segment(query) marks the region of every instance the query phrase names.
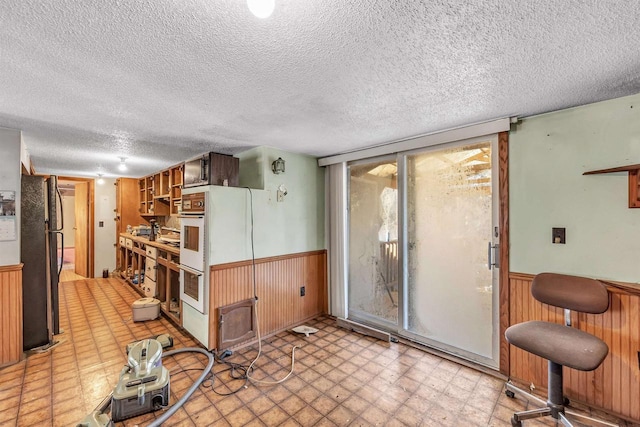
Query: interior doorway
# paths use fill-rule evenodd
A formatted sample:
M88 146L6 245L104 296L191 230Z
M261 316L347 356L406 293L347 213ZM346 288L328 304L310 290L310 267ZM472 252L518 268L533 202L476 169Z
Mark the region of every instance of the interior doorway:
M62 195L64 226L63 230L64 240L64 251L60 251L59 256L62 267L60 281L62 282L94 277L93 253L94 243L93 239L94 197L94 179L67 177L59 177L58 186Z

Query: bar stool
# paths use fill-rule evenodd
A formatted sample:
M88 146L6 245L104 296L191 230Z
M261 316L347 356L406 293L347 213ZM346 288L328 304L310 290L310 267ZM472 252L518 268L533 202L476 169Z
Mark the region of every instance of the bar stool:
M513 427L521 427L523 420L548 416L560 421L565 426L570 427L574 425L566 418L565 413L573 417L602 425L615 427L616 425L579 414L565 409L567 402L563 394L563 366L583 371L592 371L600 365L608 354L608 346L600 339L588 333L571 327L569 310L597 314L605 312L609 306L609 299L606 287L598 280L553 273L541 273L534 277L531 289L532 296L540 302L565 309L565 325L541 321L529 321L513 325L506 330L505 335L508 342L517 347L548 360L548 395L547 402L514 386L509 380L506 385L506 395L513 398L516 393L538 402L545 407L515 413L510 421Z

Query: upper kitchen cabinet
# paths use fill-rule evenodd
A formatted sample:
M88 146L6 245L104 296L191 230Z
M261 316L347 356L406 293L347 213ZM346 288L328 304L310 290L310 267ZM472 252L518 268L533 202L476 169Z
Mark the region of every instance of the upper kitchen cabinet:
M140 207L140 215L144 217L162 216L169 215L168 202L164 201L163 199L161 183L161 174L158 173L153 175L142 178L139 181L140 195L139 203Z
M181 188L183 181L183 166L180 164L152 175L142 178L138 180L139 196L139 209L140 215L144 217L161 216L166 216L178 214L181 200Z
M183 165L179 165L170 169L170 215L178 215L181 211L181 191L183 183L183 172L184 168Z

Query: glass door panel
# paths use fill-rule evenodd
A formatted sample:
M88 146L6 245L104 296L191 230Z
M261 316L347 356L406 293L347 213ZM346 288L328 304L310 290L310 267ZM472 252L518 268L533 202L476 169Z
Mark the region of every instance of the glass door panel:
M394 160L370 162L349 166L349 260L348 317L354 320L381 325L398 325L398 239L397 164Z
M492 241L493 219L492 160L491 141L483 143L434 150L406 156L407 182L406 196L407 210L406 218L407 236L407 300L405 328L413 336L426 343L491 366L497 366L497 339L495 335L496 317L493 274L488 268L487 259L488 244Z

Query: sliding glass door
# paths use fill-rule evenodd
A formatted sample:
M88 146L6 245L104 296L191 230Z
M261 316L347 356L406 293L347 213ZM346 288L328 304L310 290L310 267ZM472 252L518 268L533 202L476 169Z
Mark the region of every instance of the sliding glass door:
M390 159L349 165L349 266L348 306L349 318L380 326L395 328L398 322L398 244L397 163L394 157Z
M498 367L498 295L496 270L489 259L499 257L499 251L493 244L498 241L497 184L493 178L496 163L495 138L462 142L349 165L349 233L348 318L367 323L488 366Z
M406 220L407 240L407 298L405 331L431 345L490 366L497 366L497 288L494 284L494 269L489 269L489 258L495 251L491 245L498 230L494 226L494 201L491 141L440 149L435 149L407 156Z

